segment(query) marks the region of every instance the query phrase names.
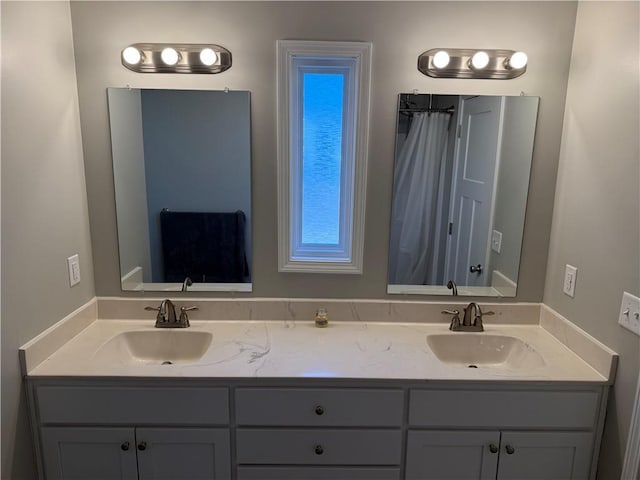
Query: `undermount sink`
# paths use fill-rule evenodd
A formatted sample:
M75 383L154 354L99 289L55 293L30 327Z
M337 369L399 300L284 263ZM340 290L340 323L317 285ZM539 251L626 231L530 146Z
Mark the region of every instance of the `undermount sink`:
M540 354L528 344L517 338L509 336L480 333L453 333L449 334L427 335L427 343L437 358L442 362L448 364L467 367L490 367L519 369L526 368L535 368L545 365L544 360Z
M150 365L167 364L183 364L196 362L207 352L212 340L212 333L179 329L163 329L159 330L129 331L118 334L105 343L96 353L95 358L104 361L110 360L134 364L146 364Z

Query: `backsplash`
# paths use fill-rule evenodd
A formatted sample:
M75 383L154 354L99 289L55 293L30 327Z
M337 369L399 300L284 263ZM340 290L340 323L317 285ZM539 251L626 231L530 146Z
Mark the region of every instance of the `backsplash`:
M380 322L403 322L448 323L451 319L451 315L441 314L442 310L458 309L460 312L469 302L457 300L450 302L390 301L378 300L295 299L248 298L244 299L209 299L175 298L171 300L179 306L196 306L200 309L189 313L191 320L260 320L313 321L318 308L323 307L327 310L329 321ZM98 319L147 319L151 322L155 320L154 313L143 310L145 306L158 306L163 299L158 297L154 298L134 298L98 297ZM482 311L494 311L495 315L489 318L488 323L505 324L539 324L540 304L532 303L481 303Z

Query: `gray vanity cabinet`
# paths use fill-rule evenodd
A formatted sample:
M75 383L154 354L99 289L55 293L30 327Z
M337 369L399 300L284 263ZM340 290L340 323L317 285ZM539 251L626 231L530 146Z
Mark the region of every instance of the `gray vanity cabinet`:
M411 389L409 408L409 427L407 439L406 480L440 480L444 479L467 480L588 480L591 471L593 447L596 437L594 433L601 415L600 394L592 389L561 390L512 388L508 390L452 389Z
M46 480L138 480L138 475L135 438L134 428L85 428L63 427L47 427L41 429L40 433L42 446L45 476Z
M238 466L238 480L271 479L374 480L399 480L402 457L404 391L400 389L314 388L239 388L235 390L237 428L236 433L236 458Z
M459 382L358 381L221 379L117 379L113 380L37 379L27 381L41 480L448 480L593 480L606 403L607 385L550 385Z
M229 424L229 392L228 388L210 387L202 384L177 386L173 383L127 382L87 382L79 380L66 382L47 382L34 388L32 403L37 406L37 413L31 418L39 427L42 472L45 480L227 480L231 477L231 444Z
M590 450L592 435L586 432L551 432L447 431L410 431L408 435L406 474L406 480L523 480L527 479L546 480L587 480L590 462Z
M209 480L215 479L224 480L230 478L229 445L229 432L225 429L189 428L102 428L48 427L42 429L42 444L44 455L45 476L47 480Z

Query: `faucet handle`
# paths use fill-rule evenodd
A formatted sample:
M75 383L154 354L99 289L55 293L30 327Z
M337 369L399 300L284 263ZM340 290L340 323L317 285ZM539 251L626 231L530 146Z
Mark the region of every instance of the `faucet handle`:
M185 327L186 327L190 326L189 319L187 313L188 311L192 311L199 310L199 308L195 306L190 306L192 307L181 307L180 310L179 324L180 324Z
M444 310L440 313L445 314L453 315L450 326L449 327L450 330L455 331L459 329L460 325L459 310Z

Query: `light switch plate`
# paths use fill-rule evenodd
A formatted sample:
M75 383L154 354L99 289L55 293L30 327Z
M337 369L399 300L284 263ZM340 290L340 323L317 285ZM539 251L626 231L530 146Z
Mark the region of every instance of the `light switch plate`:
M68 265L69 278L70 286L72 287L75 285L79 284L81 279L80 276L79 255L75 254L67 259Z
M625 328L640 336L640 298L637 297L625 291L623 295L618 319L618 323Z
M491 249L497 253L501 253L502 234L500 231L494 230L492 231L491 244Z
M567 264L565 270L564 280L563 285L563 292L567 295L573 298L575 294L575 288L577 273L577 268L571 265Z

